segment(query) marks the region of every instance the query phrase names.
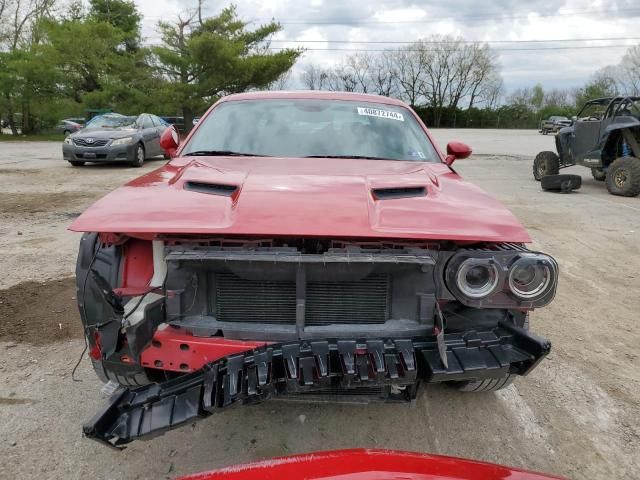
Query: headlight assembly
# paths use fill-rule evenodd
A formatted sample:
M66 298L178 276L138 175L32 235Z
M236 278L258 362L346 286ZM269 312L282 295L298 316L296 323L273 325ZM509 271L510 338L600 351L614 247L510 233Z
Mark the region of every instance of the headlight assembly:
M516 308L529 309L547 305L554 297L557 285L558 271L557 264L553 258L545 254L516 250L501 251L475 250L463 250L452 256L447 264L445 271L445 283L450 292L464 305L480 308Z
M468 297L478 299L483 298L493 293L498 285L499 279L499 273L494 263L489 259L479 259L469 258L463 262L458 269L456 277L456 283L461 292Z
M524 256L518 259L513 265L510 270L508 280L509 288L514 295L522 299L533 299L538 297L546 291L554 279L553 265L550 264L547 259L542 258L537 254L532 256Z
M73 142L71 138L67 136L64 140L64 143L67 144L73 144Z
M112 146L123 145L127 145L132 143L133 141L133 137L123 137L125 138L121 138L113 140L111 144Z

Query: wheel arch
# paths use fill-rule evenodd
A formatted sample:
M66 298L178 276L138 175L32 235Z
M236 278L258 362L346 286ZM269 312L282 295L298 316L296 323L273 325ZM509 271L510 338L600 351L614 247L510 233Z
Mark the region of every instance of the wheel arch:
M640 137L640 123L636 122L624 122L626 123L612 125L606 128L604 137L602 143L601 155L602 167L608 167L614 161L622 155L621 150L621 142L624 138L631 149L633 157L640 158L640 145L637 138Z

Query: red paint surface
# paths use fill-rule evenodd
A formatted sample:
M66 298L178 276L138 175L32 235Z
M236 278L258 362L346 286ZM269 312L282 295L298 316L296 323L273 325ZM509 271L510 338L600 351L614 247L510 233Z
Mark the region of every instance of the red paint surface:
M496 480L500 479L519 480L548 480L561 478L487 463L444 456L386 450L375 450L356 449L349 450L322 452L278 458L261 462L240 465L184 477L180 480L300 480L305 479L346 480L464 480Z
M190 372L198 369L207 363L217 360L225 356L253 349L266 344L266 342L254 342L226 339L219 337L195 337L183 330L170 327L156 331L151 344L141 354L140 362L142 366L146 367L179 372Z
M168 164L125 185L98 201L73 222L70 229L76 231L125 233L143 238L156 234L197 234L235 236L330 236L334 238L393 238L466 241L529 242L530 238L520 223L504 206L473 185L463 180L444 163L334 159L211 157L178 157ZM279 93L269 92L225 97L221 102L260 98L325 98L358 101L366 100L403 106L402 102L386 98L340 93ZM428 193L423 197L375 201L370 189L384 187L424 186ZM236 195L228 197L185 190L184 183L190 181L238 185Z
M453 155L457 159L461 159L468 158L472 152L471 148L467 145L461 142L454 141L448 143L446 149L448 155Z
M124 258L122 270L122 279L120 292L115 292L121 295L139 295L148 291L148 286L153 275L153 254L151 242L132 238L127 241L124 245Z

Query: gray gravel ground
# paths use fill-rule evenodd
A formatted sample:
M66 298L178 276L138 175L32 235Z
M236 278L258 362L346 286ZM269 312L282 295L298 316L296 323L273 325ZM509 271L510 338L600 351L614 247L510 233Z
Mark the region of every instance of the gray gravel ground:
M120 454L81 437L80 426L104 402L99 383L86 359L79 370L80 382L71 382L70 371L83 346L77 339L42 345L0 342L0 478L94 478L99 479L164 478L247 461L300 452L351 447L393 448L468 457L585 479L637 478L640 470L640 374L638 313L640 302L640 199L608 196L603 183L592 180L588 170L574 167L568 171L583 175L583 189L571 195L544 193L531 176L531 157L540 150L553 148L553 138L530 131L468 130L438 130L433 133L442 146L448 140L464 140L476 148L474 157L454 164L461 174L502 200L518 216L534 238L533 247L556 256L561 266L561 281L555 303L532 314L532 330L553 340L553 353L533 373L502 392L485 394L461 394L440 386L423 389L415 405L304 405L275 402L234 409L146 442L136 442ZM31 280L40 281L73 274L78 235L65 230L71 219L97 198L122 183L160 165L162 161L149 162L141 170L115 166L92 166L76 169L62 161L59 143L0 143L0 290Z

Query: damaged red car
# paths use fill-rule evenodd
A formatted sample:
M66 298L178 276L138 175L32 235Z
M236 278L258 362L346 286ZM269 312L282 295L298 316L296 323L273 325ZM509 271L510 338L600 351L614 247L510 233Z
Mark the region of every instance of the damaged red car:
M160 142L172 161L106 195L77 218L70 230L83 232L77 264L78 303L97 376L124 385L84 428L85 435L117 446L229 407L278 396L307 400L411 401L420 385L445 382L464 392L502 389L517 376L529 373L550 350L550 342L529 332L529 313L554 299L559 268L552 257L526 248L530 238L522 226L504 206L459 176L452 167L454 160L470 156L470 147L453 141L442 155L419 118L405 103L389 98L360 94L320 92L264 92L229 95L213 105L182 144L173 129L166 130Z

